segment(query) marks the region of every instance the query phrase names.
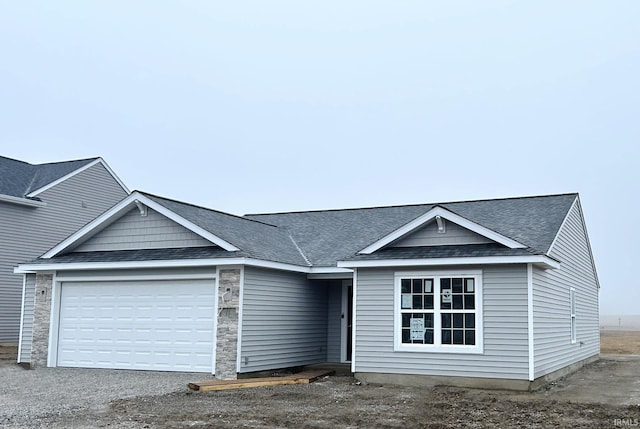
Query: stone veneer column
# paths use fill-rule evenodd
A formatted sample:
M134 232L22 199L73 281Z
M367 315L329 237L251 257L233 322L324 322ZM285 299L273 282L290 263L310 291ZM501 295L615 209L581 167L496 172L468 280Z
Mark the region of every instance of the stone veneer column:
M215 375L217 379L237 379L237 358L239 315L240 273L240 269L220 269L219 274L218 306L217 313L217 337L216 352Z
M47 366L48 348L50 324L52 293L52 284L53 274L36 274L34 314L31 359L30 366L33 368Z

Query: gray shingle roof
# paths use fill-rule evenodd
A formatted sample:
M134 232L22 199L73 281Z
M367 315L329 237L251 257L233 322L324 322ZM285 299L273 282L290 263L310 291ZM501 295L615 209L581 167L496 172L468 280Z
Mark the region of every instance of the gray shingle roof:
M338 260L344 260L352 257L359 251L427 212L437 205L453 212L467 219L528 246L533 253L546 254L577 194L556 195L458 202L356 209L246 215L247 218L266 222L288 229L293 237L314 266L332 266Z
M184 203L144 193L143 194L159 204L213 234L232 244L243 251L248 256L278 262L307 266L307 262L296 246L286 229L278 227L258 221Z
M529 249L517 248L519 249L513 249L497 244L471 244L469 245L451 245L419 247L395 247L385 248L371 254L365 255L356 255L345 259L350 261L369 260L404 259L426 259L443 258L476 257L511 256L531 256L533 252Z
M21 198L25 198L26 195L43 187L92 162L99 158L94 158L42 164L30 164L22 161L0 156L0 194Z
M81 252L74 252L57 256L51 259L39 259L29 262L30 264L67 263L108 262L120 262L166 260L199 259L228 258L242 257L244 255L240 252L229 252L214 246L210 247L200 247L178 248L107 251Z
M495 256L545 255L577 196L573 194L443 203L354 209L248 215L241 217L161 197L141 192L145 196L176 214L237 247L239 252L227 252L219 248L199 248L204 250L167 249L136 251L96 252L92 254L71 253L54 257L48 262L89 262L101 260L148 260L156 257L181 259L189 257L203 258L247 257L302 266L335 266L339 260L363 260ZM369 255L357 255L361 250L429 211L438 205L469 220L528 246L523 249L513 249L497 244L403 248L384 248Z

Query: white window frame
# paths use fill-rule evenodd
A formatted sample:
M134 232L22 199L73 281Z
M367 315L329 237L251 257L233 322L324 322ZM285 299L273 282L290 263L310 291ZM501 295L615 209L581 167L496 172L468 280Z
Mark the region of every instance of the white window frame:
M570 324L571 340L571 344L575 344L577 341L577 331L576 308L576 289L572 287L570 289L570 297L569 301L570 309Z
M483 276L481 270L462 270L450 271L399 271L394 273L394 351L433 353L483 354L483 344ZM475 330L476 342L475 346L451 344L441 344L441 314L449 312L447 310L441 311L440 306L440 278L450 278L453 277L473 277L475 290ZM434 344L408 344L402 343L401 279L414 278L428 278L434 278Z

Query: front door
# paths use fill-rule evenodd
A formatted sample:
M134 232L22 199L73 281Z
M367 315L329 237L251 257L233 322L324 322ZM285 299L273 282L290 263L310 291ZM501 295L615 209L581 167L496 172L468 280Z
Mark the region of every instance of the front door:
M342 362L350 362L352 358L353 342L353 284L352 280L344 280L342 286L342 349L341 358Z

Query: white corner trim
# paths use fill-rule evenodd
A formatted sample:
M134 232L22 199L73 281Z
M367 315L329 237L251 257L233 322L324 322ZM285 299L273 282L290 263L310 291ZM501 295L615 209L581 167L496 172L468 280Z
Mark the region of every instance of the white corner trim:
M530 263L543 266L546 269L556 269L560 268L560 263L552 258L542 255L534 255L528 256L506 256L484 257L466 257L444 258L404 259L371 260L351 261L338 261L336 266L344 268L381 267L431 266L448 265L463 265L500 264L515 264Z
M215 278L213 288L214 286L214 315L213 334L212 351L211 374L215 375L216 370L217 352L217 334L219 313L219 304L220 268L216 267Z
M44 207L48 204L42 201L32 200L25 198L16 197L8 195L0 194L0 201L15 204L32 207Z
M357 334L356 336L357 328L357 290L358 276L357 269L354 269L353 272L352 295L353 293L352 302L352 329L351 370L352 374L356 372L356 354Z
M58 345L59 326L60 310L61 289L57 283L57 278L56 273L53 273L51 284L49 333L48 343L47 366L50 367L57 367ZM36 283L36 296L37 294L37 281Z
M245 271L244 266L240 266L239 293L239 298L238 321L237 344L237 352L236 372L239 373L241 372L241 368L242 358L241 354L242 348L242 337L243 315L244 293L244 285Z
M42 258L47 259L55 256L98 231L111 220L134 207L139 207L139 203L149 207L175 222L228 251L235 251L240 250L226 241L207 231L185 219L138 192L135 191L101 215L86 225L44 254Z
M469 230L510 248L526 248L526 246L516 241L458 215L442 207L438 206L410 222L358 252L360 254L370 254L399 239L409 234L439 216L443 219L445 219L457 224Z
M528 315L528 351L529 381L534 381L535 377L535 364L534 341L534 322L533 299L533 267L530 262L527 266L527 273Z
M26 282L27 274L23 274L23 285L22 292L21 309L20 322L19 335L18 348L17 359L17 363L21 363L22 346L23 338L24 311L25 304Z

